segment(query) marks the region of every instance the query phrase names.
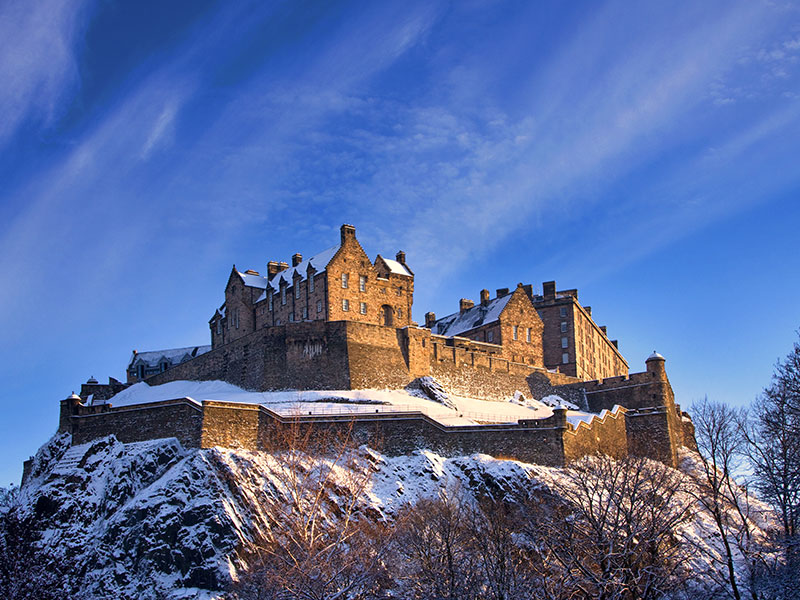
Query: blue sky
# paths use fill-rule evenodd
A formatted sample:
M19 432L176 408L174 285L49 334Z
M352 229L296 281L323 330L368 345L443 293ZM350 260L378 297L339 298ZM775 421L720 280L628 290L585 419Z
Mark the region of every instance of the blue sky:
M686 406L705 395L743 406L768 382L774 362L789 351L800 322L800 262L797 243L800 208L800 9L794 2L525 2L521 1L399 2L130 2L5 0L0 6L0 384L0 485L18 480L22 462L56 430L58 402L89 377L122 377L131 351L208 343L208 319L219 302L231 264L263 271L266 261L315 252L336 243L340 223L351 222L370 256L405 250L416 276L414 317L453 312L460 297L477 298L479 290L556 279L560 288L576 288L637 372L653 348L663 353L679 402Z

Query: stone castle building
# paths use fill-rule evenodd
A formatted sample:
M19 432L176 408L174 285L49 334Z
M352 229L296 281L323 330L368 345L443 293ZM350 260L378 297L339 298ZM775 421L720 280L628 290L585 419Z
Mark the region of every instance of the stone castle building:
M209 321L211 345L177 350L134 353L128 368L128 384L142 380L153 386L177 380L222 380L253 391L299 390L411 389L425 378L434 378L448 393L503 402L519 393L536 400L554 395L597 415L588 422L567 423L566 409L556 408L552 417L495 425L445 426L420 413L353 414L337 418L310 415L301 419L307 426L352 423L365 440L375 435L390 454L427 446L446 452L478 452L559 466L587 453L602 451L617 456L633 453L676 464L679 445L693 445L692 423L676 404L661 355L648 357L644 372L631 373L617 346L592 319L591 308L580 305L577 290L556 291L555 282L544 282L542 295L534 294L530 284L498 290L494 298L484 288L478 304L462 298L457 312L440 318L427 312L423 327L412 320L414 274L402 251L392 260L379 255L371 261L357 240L354 226L342 225L338 244L306 259L298 252L289 263L270 261L265 272L232 269L224 289L224 301ZM259 449L268 448L275 428L285 426L287 419L262 405L179 399L132 407L114 407L113 395L126 385L113 380L107 385L92 381L82 386L80 395L61 401L60 430L72 432L74 443L113 433L124 442L174 436L189 446L204 447L218 445Z

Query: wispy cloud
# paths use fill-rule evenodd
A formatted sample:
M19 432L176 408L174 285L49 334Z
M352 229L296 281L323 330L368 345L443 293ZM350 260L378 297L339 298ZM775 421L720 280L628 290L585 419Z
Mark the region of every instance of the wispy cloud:
M44 124L51 124L68 102L71 92L80 84L75 50L87 23L92 0L79 0L28 2L24 0L9 0L0 4L0 79L3 83L0 90L0 146L7 142L26 119L35 119Z

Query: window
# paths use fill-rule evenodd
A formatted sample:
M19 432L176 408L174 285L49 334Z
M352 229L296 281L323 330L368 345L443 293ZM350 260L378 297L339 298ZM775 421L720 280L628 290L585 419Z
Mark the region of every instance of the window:
M235 328L238 329L240 324L240 312L239 308L235 308Z
M273 296L272 292L268 290L267 292L268 300L268 309L270 312L273 311Z
M494 339L493 332L494 331L488 331L487 334L487 342L493 342L493 337Z
M403 314L403 312L401 308L398 308L397 310L397 314L398 318L402 318Z
M349 273L342 273L341 278L341 287L344 288L348 288L349 277Z
M561 340L561 347L563 348L567 348L568 346L568 338L566 337L562 337Z
M323 301L319 300L317 302L317 313L321 313L322 311L322 302Z
M218 319L216 325L216 332L219 336L222 332L222 323L221 319Z
M308 318L308 307L303 307L303 320L309 319Z
M359 289L362 293L366 291L366 287L367 277L363 275L359 275Z
M280 326L281 325L281 321L280 319L276 319L275 324L276 326Z
M281 304L284 305L286 304L286 290L285 286L281 286L280 295L281 293Z
M342 299L342 310L345 311L349 311L349 300L347 299Z
M308 287L309 293L313 293L315 288L314 275L315 274L310 274L308 280Z
M299 279L295 279L295 293L294 295L296 299L300 299L300 283Z
M513 339L516 340L518 339L518 327L519 326L515 325L513 327Z
M294 322L294 312L290 312L288 318L289 323Z
M367 305L365 302L361 302L360 305L360 314L365 315L367 314Z
M526 342L530 343L531 341L531 328L526 328Z
M560 310L560 315L563 319L564 318L567 316L567 311L566 307L561 307Z
M562 362L563 364L567 364L569 361L569 354L567 353L563 353L562 356Z
M567 322L561 322L560 326L560 330L562 333L566 333L567 331Z

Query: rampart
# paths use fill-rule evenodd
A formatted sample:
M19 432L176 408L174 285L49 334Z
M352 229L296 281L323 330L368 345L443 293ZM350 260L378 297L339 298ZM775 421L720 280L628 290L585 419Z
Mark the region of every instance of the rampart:
M530 399L556 395L591 413L607 412L589 426L527 419L516 424L447 427L421 413L352 414L338 419L311 415L302 421L306 425L351 422L362 439L378 440L388 453L401 453L425 447L445 452L479 452L549 465L561 465L587 453L600 452L618 456L630 453L650 457L675 466L678 446L693 444L691 422L680 413L664 368L664 358L656 355L648 359L646 372L588 382L503 358L495 345L466 339L432 335L430 329L415 327L396 328L346 321L316 321L261 329L147 379L150 386L177 380L223 380L249 390L261 391L278 390L401 389L424 375L434 377L449 394L504 401L519 391ZM79 441L114 433L123 441L175 436L187 447L233 446L252 449L265 448L270 427L283 425L287 419L260 406L184 400L134 407L114 408L112 404L76 405L68 411L62 404L62 426Z
M384 412L337 415L281 415L261 405L210 401L197 402L187 398L117 408L109 405L85 406L74 397L63 400L59 430L70 432L76 445L111 434L126 443L166 437L177 437L185 447L204 448L218 446L251 450L275 449L277 440L286 439L279 431L290 427L317 428L351 433L356 444L367 443L390 455L401 455L424 447L448 455L479 453L551 466L561 466L583 455L601 451L620 457L627 454L625 409L620 407L588 422L569 424L566 409L555 409L552 416L541 419L521 420L516 423L485 425L447 426L420 412Z

